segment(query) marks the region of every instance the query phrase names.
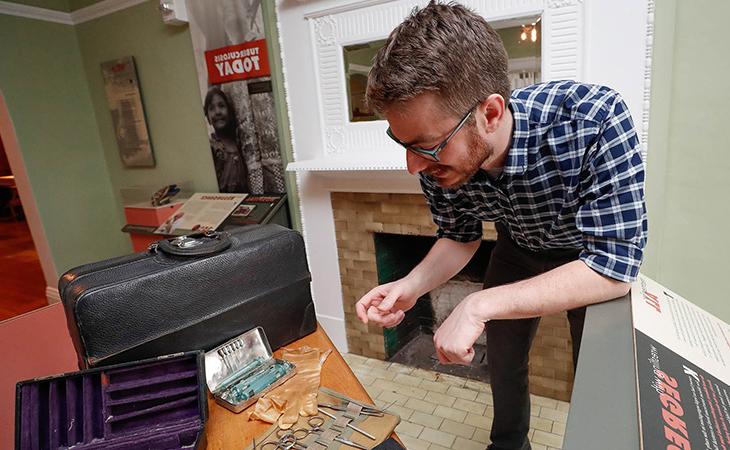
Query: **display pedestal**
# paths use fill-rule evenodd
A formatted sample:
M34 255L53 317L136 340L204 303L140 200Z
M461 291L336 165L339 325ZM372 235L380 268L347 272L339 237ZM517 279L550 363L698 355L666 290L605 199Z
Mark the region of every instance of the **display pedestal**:
M169 204L155 207L144 202L125 206L124 211L125 217L128 223L122 230L129 233L133 248L135 252L144 251L152 243L170 236L154 234L154 230L161 225L185 203L184 199Z
M180 208L185 202L183 199L172 203L160 206L151 206L146 202L124 206L124 212L127 223L144 226L152 226L157 227L164 223L170 216Z
M158 226L144 226L127 224L122 229L122 231L128 233L131 241L134 252L138 252L145 251L151 244L160 240L174 237L171 235L163 235L154 233Z

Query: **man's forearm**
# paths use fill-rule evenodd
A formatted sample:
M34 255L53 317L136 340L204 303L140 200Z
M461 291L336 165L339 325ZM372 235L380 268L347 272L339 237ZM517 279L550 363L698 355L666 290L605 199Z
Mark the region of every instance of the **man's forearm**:
M427 255L406 277L412 280L420 287L424 294L443 284L457 274L471 259L479 247L481 240L464 243L444 238L439 238Z
M472 302L478 319L482 321L497 319L514 319L534 317L552 314L623 296L629 291L630 285L604 276L596 272L580 261L574 261L529 279L480 291L469 296L466 301Z

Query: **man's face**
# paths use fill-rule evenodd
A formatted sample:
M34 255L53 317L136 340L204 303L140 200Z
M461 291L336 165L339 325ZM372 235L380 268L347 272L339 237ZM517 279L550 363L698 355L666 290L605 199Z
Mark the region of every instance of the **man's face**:
M431 176L442 188L456 188L469 180L492 153L493 149L479 133L475 123L475 117L471 117L464 127L455 134L438 154L440 161L434 161L411 151L406 151L408 171L413 175L424 172ZM460 117L453 117L439 106L437 95L425 92L402 105L393 106L384 112L392 133L401 142L425 148L431 148L440 144L454 129L459 123Z

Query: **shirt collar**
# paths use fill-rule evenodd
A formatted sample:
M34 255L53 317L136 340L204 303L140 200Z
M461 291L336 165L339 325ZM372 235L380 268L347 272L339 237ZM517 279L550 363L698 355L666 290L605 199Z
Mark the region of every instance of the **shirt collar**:
M527 168L527 151L529 132L529 126L528 115L524 104L521 99L510 97L509 107L513 117L513 124L512 143L505 164L504 173L511 175L523 174Z

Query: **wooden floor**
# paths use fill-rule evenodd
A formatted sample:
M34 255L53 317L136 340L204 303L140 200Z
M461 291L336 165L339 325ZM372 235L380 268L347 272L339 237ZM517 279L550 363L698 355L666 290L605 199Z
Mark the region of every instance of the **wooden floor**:
M38 256L33 243L26 221L13 221L12 219L0 218L0 321L47 305L45 294L45 282Z

